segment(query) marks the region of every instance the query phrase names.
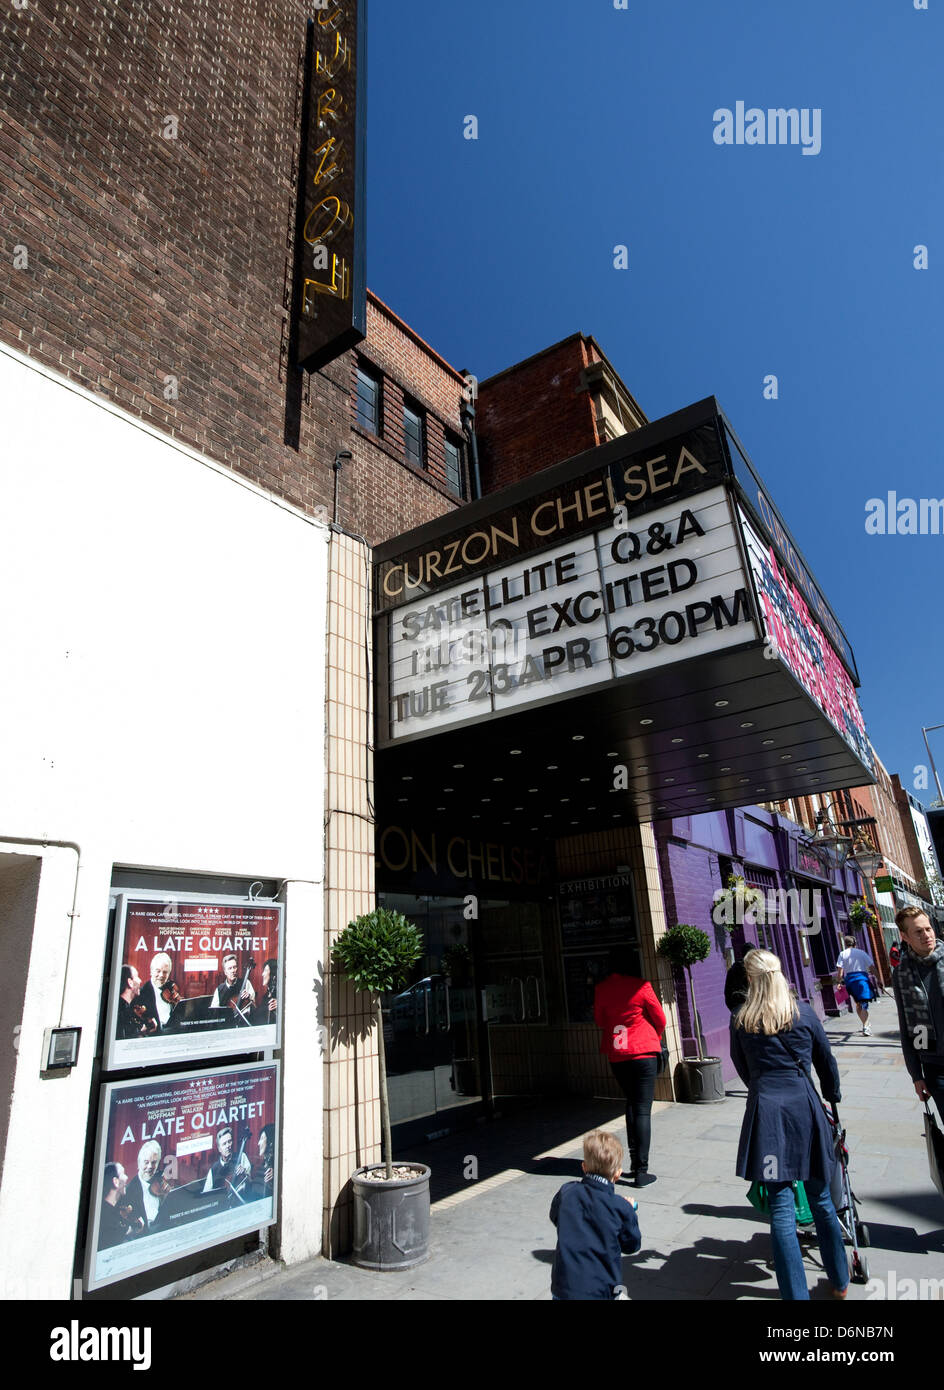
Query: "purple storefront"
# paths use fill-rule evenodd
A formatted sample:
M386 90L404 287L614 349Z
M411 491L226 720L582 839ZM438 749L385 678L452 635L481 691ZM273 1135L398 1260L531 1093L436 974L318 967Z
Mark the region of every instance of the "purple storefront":
M851 930L865 950L870 947L862 932L848 926L848 902L863 895L859 877L851 867L836 868L809 846L810 834L787 818L756 805L657 822L655 828L666 921L691 923L705 930L712 939L712 952L691 971L707 1052L724 1060L726 1079L734 1076L728 1048L729 1014L723 998L726 970L750 943L777 953L799 997L809 1002L821 1017L840 1012L829 983L841 945L840 937ZM713 919L715 899L733 873L763 895L757 907L729 925ZM696 1043L688 991L679 983L677 994L683 1051L694 1053Z

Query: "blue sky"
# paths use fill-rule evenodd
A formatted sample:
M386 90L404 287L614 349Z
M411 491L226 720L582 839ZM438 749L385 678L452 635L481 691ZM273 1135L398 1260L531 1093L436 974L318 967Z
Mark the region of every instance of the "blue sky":
M944 0L917 11L912 0L796 0L777 6L757 0L629 0L625 12L608 0L410 0L370 0L368 93L368 284L454 365L485 377L578 330L595 337L651 420L710 394L716 394L778 504L852 642L862 681L860 698L871 737L887 767L927 803L935 793L913 787L913 768L927 761L920 726L944 723L944 662L938 606L944 535L866 534L866 502L894 490L900 498L944 498L940 434L942 302L939 257L944 256L944 161L939 106ZM821 110L821 151L805 156L800 145L716 145L714 111L745 107ZM938 767L944 773L944 730L930 738ZM478 118L478 140L463 139L464 117ZM613 268L616 245L628 247L628 270ZM928 246L928 269L915 269L914 246ZM763 398L767 375L778 378L778 400Z

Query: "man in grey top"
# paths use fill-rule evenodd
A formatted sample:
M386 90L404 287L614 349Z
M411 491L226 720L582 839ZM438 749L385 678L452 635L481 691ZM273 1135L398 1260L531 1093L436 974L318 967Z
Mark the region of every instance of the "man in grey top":
M928 916L919 908L910 906L899 909L894 918L902 936L903 948L899 964L893 973L893 986L898 1012L902 1047L905 1063L919 1099L923 1101L933 1099L944 1119L944 942L938 940Z

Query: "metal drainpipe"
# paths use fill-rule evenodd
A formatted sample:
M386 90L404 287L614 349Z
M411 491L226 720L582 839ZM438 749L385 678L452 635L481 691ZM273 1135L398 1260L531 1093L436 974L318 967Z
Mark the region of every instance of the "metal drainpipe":
M338 521L339 503L339 482L343 459L352 460L353 454L348 450L336 452L333 466L334 470L334 490L333 521L336 525Z
M470 445L472 468L472 477L471 477L473 496L471 500L477 500L482 496L479 466L479 461L476 436L474 427L475 413L475 406L470 402L463 402L461 409L461 417L463 428Z

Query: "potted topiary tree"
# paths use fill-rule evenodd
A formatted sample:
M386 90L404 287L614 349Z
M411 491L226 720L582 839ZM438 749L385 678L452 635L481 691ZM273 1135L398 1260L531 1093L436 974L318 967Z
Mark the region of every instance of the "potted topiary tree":
M700 1018L697 1008L691 970L693 965L707 958L711 950L711 942L708 934L692 924L678 924L666 932L659 941L657 951L679 972L684 970L687 976L692 1009L697 1054L697 1058L684 1058L681 1063L684 1099L696 1103L709 1103L725 1099L721 1059L716 1057L706 1057Z
M429 1167L420 1163L393 1163L381 995L404 986L411 968L423 954L422 934L401 914L381 907L350 922L337 938L331 952L339 973L350 981L356 990L371 993L377 1025L380 1097L384 1163L359 1168L353 1175L354 1199L354 1258L360 1266L384 1271L411 1268L428 1258L429 1226Z

